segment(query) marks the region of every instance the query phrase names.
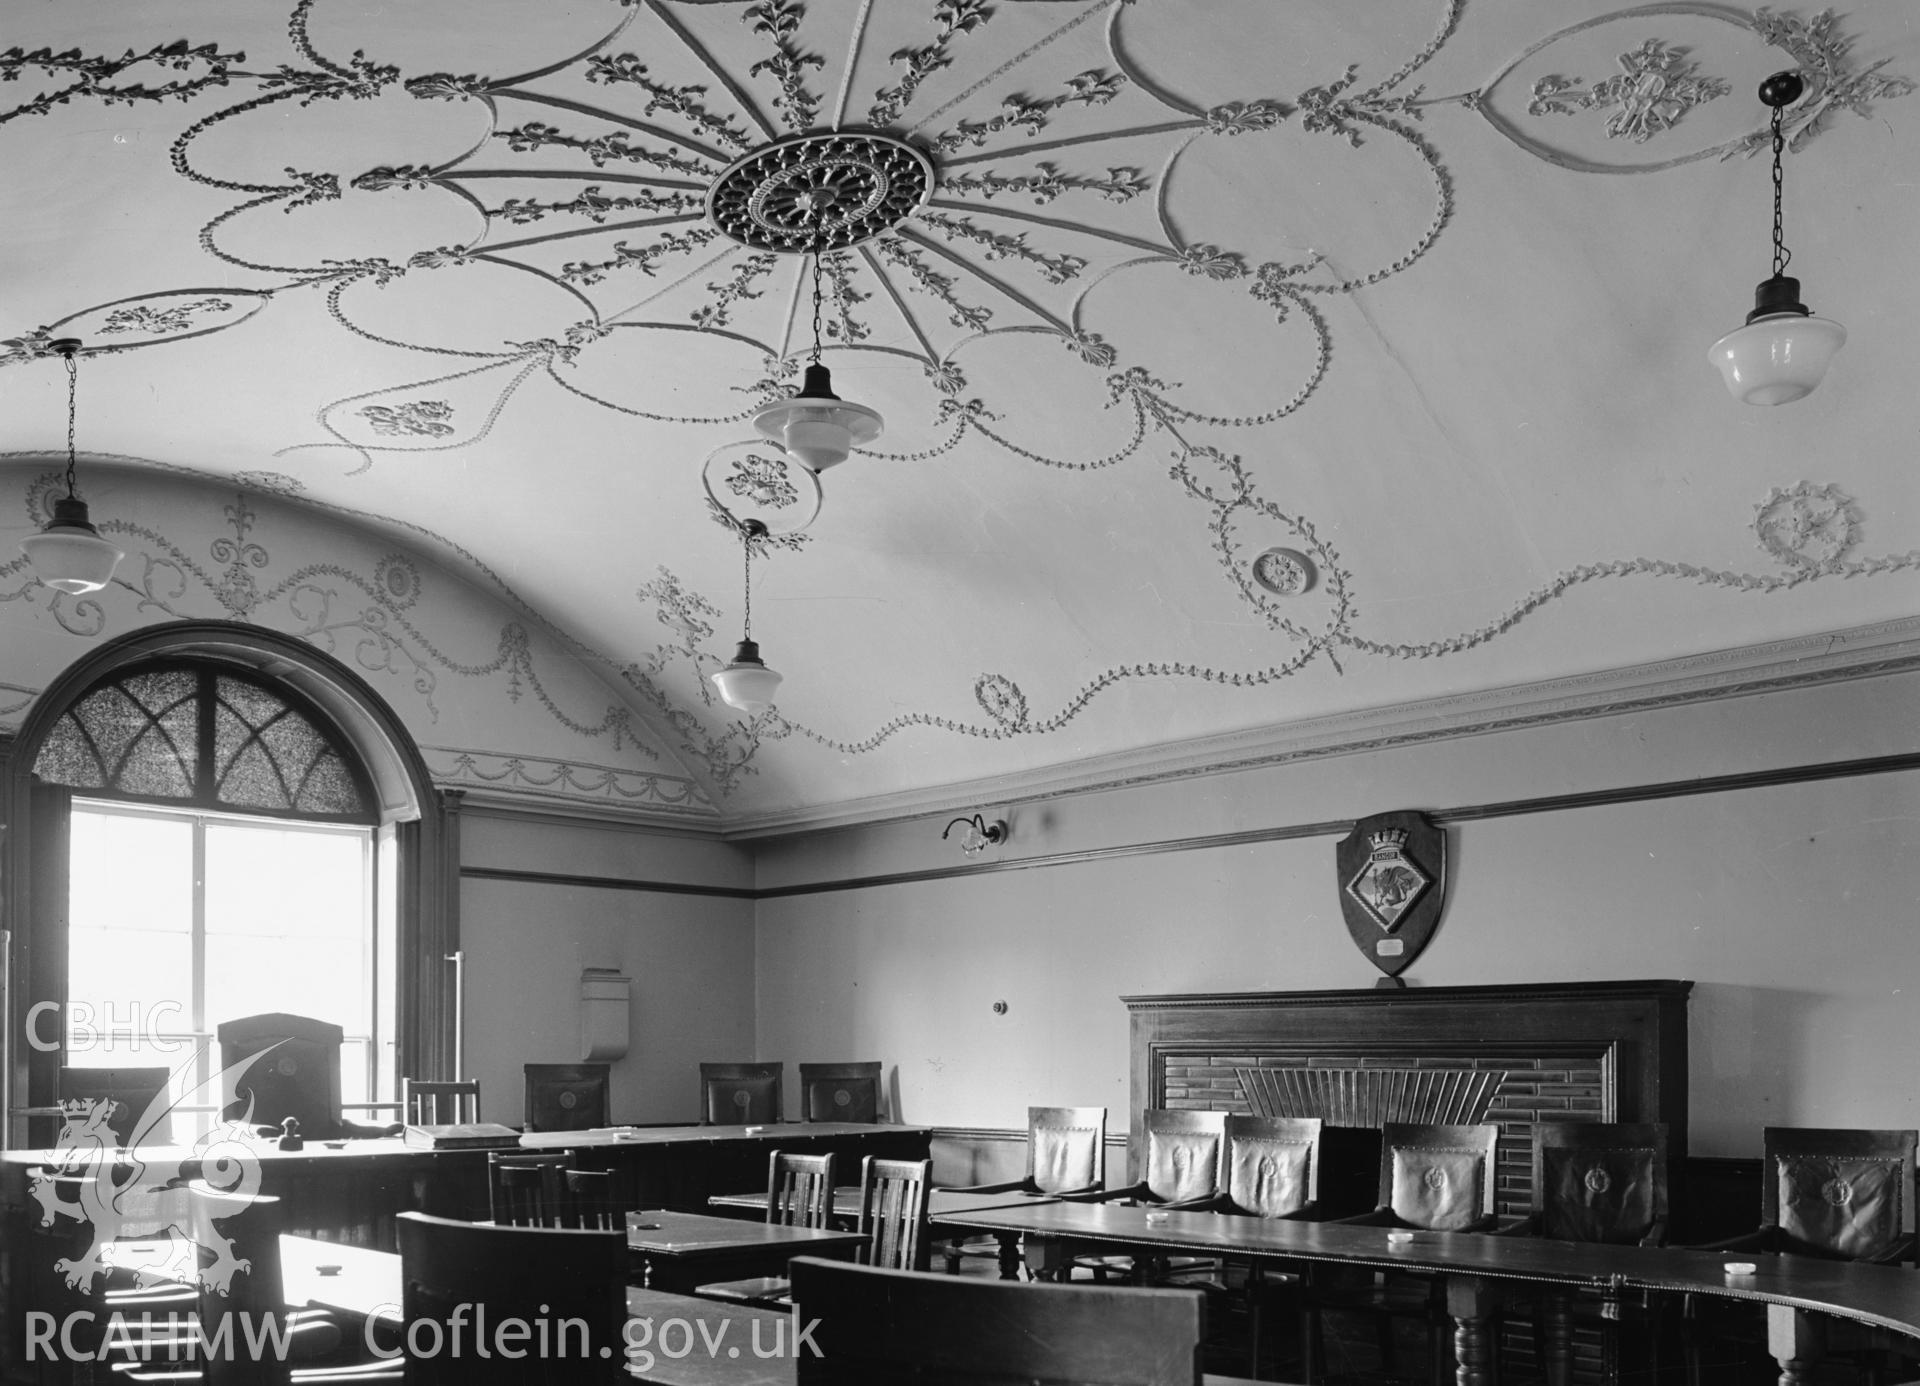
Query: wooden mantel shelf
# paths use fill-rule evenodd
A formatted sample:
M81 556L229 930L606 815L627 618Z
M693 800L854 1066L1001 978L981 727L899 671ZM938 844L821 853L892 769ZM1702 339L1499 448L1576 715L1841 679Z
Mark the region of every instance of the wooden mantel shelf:
M1293 1007L1364 1005L1425 1005L1448 1006L1474 1002L1498 1004L1514 1000L1547 1001L1562 998L1589 1000L1606 997L1667 997L1684 1002L1695 983L1689 980L1660 979L1460 986L1420 986L1260 992L1151 994L1120 997L1130 1011L1178 1009L1254 1009L1278 1005Z

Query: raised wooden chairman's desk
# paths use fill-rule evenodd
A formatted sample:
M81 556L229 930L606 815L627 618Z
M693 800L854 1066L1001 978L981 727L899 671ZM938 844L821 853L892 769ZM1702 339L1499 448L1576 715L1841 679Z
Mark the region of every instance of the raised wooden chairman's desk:
M577 1167L614 1173L613 1197L626 1206L704 1212L711 1195L765 1187L769 1152L833 1153L855 1180L863 1156L918 1159L928 1156L929 1128L870 1124L784 1123L761 1126L630 1127L522 1135L518 1148L526 1153L573 1151ZM300 1152L281 1150L273 1139L244 1143L244 1156L259 1161L260 1193L281 1198L285 1231L385 1250L394 1250L393 1216L408 1209L466 1218L489 1216L487 1150L429 1150L406 1145L399 1137L337 1142L308 1142ZM16 1216L39 1221L28 1184L31 1169L72 1164L82 1151L19 1150L0 1156L0 1204ZM202 1177L202 1154L186 1147L143 1147L136 1152L149 1183ZM100 1169L125 1174L127 1157L101 1153Z

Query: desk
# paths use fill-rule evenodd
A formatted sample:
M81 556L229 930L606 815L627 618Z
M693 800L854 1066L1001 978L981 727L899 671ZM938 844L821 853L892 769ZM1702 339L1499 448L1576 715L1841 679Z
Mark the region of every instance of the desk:
M843 1259L868 1242L865 1234L839 1230L815 1229L664 1210L649 1210L626 1214L628 1243L636 1263L644 1268L647 1288L686 1293L699 1285L719 1281L783 1274L787 1261L798 1254Z
M947 1225L1005 1235L1031 1235L1218 1256L1337 1263L1438 1274L1447 1279L1450 1314L1457 1320L1461 1385L1486 1380L1488 1345L1486 1323L1500 1282L1531 1281L1588 1287L1705 1294L1767 1304L1770 1335L1785 1383L1805 1381L1804 1336L1793 1329L1800 1311L1834 1315L1920 1339L1920 1274L1909 1268L1792 1257L1748 1256L1677 1248L1599 1245L1468 1233L1412 1233L1396 1243L1387 1228L1265 1219L1092 1203L1057 1202L1022 1208L1000 1208L948 1215ZM1757 1265L1752 1275L1727 1275L1726 1262L1745 1259Z
M523 1134L518 1147L528 1151L573 1150L582 1166L615 1174L614 1197L624 1206L701 1211L711 1195L764 1183L768 1155L773 1149L832 1154L857 1170L861 1157L926 1158L930 1132L924 1127L839 1123L788 1123L757 1127L719 1126L635 1127ZM246 1157L259 1161L262 1193L282 1198L287 1229L385 1250L394 1249L393 1214L410 1209L466 1219L489 1217L486 1150L429 1150L408 1146L398 1137L309 1144L298 1152L282 1151L273 1140L245 1143ZM97 1171L128 1178L129 1157L108 1151L16 1150L0 1155L0 1204L11 1210L26 1209L37 1220L39 1212L27 1193L28 1170L82 1156L98 1157ZM163 1168L185 1179L201 1177L201 1153L187 1146L142 1147L136 1153L149 1172Z

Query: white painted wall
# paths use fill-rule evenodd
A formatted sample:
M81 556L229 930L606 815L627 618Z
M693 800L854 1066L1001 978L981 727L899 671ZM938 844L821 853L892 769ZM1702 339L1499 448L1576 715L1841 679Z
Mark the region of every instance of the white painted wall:
M582 968L615 967L631 978L630 1052L612 1065L611 1115L616 1122L688 1122L698 1120L697 1063L754 1057L753 904L745 899L469 878L461 888L462 947L466 957L465 1076L480 1079L485 1118L518 1124L524 1112L523 1063L579 1061ZM536 872L739 887L751 884L746 852L707 840L574 822L471 813L462 816L461 851L463 863Z
M1919 1045L1920 773L1898 773L1467 822L1451 828L1452 894L1438 935L1407 976L1416 985L1675 977L1697 982L1690 1010L1692 1152L1703 1155L1757 1154L1761 1125L1920 1126L1920 1092L1909 1059ZM1128 1103L1126 993L1370 987L1377 974L1348 940L1335 897L1332 836L768 899L757 906L758 1047L763 1058L880 1058L897 1067L904 1120L1017 1128L1028 1104L1102 1103L1121 1113ZM1911 751L1920 676L1903 676L1516 731L1014 807L1012 838L998 860L1344 818L1399 807L1435 809ZM943 818L764 843L757 856L760 888L959 864L959 851L939 839Z

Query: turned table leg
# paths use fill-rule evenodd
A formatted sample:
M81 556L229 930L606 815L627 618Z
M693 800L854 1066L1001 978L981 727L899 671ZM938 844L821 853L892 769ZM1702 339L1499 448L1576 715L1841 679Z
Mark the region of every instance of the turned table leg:
M1496 1297L1486 1280L1470 1276L1449 1276L1446 1281L1447 1312L1455 1322L1456 1380L1459 1386L1492 1386L1492 1338L1488 1321Z
M1824 1328L1816 1316L1784 1305L1768 1304L1767 1309L1768 1351L1780 1365L1780 1386L1807 1386L1815 1380L1817 1362L1825 1355Z

